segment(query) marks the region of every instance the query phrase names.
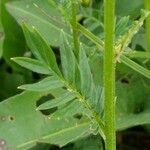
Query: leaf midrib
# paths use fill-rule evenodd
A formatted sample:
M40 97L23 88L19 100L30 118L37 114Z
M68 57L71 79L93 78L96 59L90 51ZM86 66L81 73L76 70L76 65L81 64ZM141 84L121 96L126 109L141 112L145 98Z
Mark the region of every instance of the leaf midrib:
M50 134L46 135L39 139L38 138L27 142L19 145L18 144L17 148L21 148L27 145L37 142L39 140L44 140L50 138L54 136L56 136L63 133L73 130L80 127L83 127L89 124L91 122L90 121L86 122L83 122L85 123L79 124L77 125L76 123L75 126L74 126L60 130L60 131Z

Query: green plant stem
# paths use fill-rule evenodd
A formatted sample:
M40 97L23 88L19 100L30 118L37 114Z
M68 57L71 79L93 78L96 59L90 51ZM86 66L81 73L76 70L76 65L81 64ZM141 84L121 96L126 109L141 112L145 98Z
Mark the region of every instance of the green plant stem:
M78 31L76 30L77 26L76 14L77 10L77 2L73 0L72 1L72 18L71 22L73 35L74 48L75 48L74 52L78 60L79 55L79 51L80 49L78 35Z
M116 150L116 146L115 121L115 59L114 40L114 32L115 26L114 28L115 22L115 0L104 0L104 18L105 36L104 57L104 71L103 75L104 81L104 90L105 108L105 137L106 135L105 148L107 150Z
M147 49L149 53L150 51L150 14L146 19L146 33L147 45ZM150 0L144 0L145 5L145 9L150 10Z

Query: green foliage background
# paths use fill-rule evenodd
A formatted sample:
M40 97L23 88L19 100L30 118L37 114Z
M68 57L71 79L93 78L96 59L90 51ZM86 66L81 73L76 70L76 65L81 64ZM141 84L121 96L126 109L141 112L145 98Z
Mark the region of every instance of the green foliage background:
M71 43L72 38L69 21L70 21L70 7L69 2L46 0L23 0L17 1L1 0L0 25L0 117L0 141L5 140L4 149L31 149L36 150L40 149L49 150L57 149L54 145L58 146L65 150L85 150L83 149L94 150L103 149L103 142L102 138L98 133L97 124L91 122L91 112L83 107L79 102L74 100L81 98L66 93L66 89L62 88L64 85L54 76L61 77L60 72L63 72L64 79L79 89L80 84L78 75L74 74L77 72L77 61L73 53L72 44L64 44L65 43ZM144 25L138 28L134 27L130 34L132 40L125 48L131 50L124 53L129 59L134 60L126 66L125 63L117 63L116 70L116 93L117 99L116 103L117 127L118 134L129 128L136 126L142 126L147 134L149 133L150 113L150 59L150 55L147 51L147 46L145 38L145 30ZM99 52L100 47L83 35L81 30L79 35L83 50L80 54L79 63L79 70L81 77L81 96L83 93L87 96L93 84L100 89L98 92L102 97L102 80L103 64L102 53ZM131 28L134 21L139 19L141 15L140 10L144 8L143 0L116 0L116 44L121 37ZM103 2L98 0L93 0L92 4L87 8L80 6L77 17L78 21L91 32L102 40L104 39L103 12ZM95 112L97 112L102 119L103 117L103 98L98 98L98 103L88 101L94 105ZM131 34L135 29L138 34ZM133 68L133 61L137 63ZM125 148L118 143L118 147ZM41 53L43 48L46 53ZM49 78L52 74L55 78ZM12 61L11 57L16 57ZM23 93L22 89L27 89ZM87 85L88 80L90 86ZM72 96L69 100L68 96ZM47 60L52 60L51 63ZM21 88L17 89L18 85Z

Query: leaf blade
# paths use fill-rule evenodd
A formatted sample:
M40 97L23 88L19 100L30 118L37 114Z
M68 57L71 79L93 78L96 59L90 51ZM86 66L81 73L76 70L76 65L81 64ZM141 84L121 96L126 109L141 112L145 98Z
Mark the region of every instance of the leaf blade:
M61 60L62 68L65 79L68 80L69 83L74 84L75 84L75 80L76 76L75 78L76 70L76 62L75 58L71 45L70 45L68 40L67 39L67 38L64 33L63 31L60 38L62 39L61 42L61 46L60 50Z
M50 45L54 46L58 46L59 44L60 31L63 28L67 36L70 37L70 31L68 26L62 18L62 17L58 8L54 1L47 1L37 0L35 1L14 1L10 3L7 3L6 6L7 10L11 13L18 22L20 25L24 22L25 22L30 25L35 27L40 33L44 39L46 39ZM53 36L53 38L50 37ZM38 19L38 23L37 21ZM40 20L40 24L39 22Z
M33 92L27 91L12 97L0 103L0 117L4 117L6 119L0 122L1 129L0 127L0 137L4 140L6 141L5 146L5 148L20 149L26 149L35 145L36 145L37 142L41 142L45 143L46 142L52 144L56 144L60 146L64 145L74 140L77 138L84 136L84 134L89 134L90 123L87 119L81 122L73 118L68 121L64 119L49 119L47 118L38 111L36 111L36 107L35 104L38 99L48 94L47 92ZM10 113L14 120L10 121ZM25 114L22 116L23 112ZM35 122L39 122L37 123L35 125ZM64 135L67 134L67 136Z
M86 55L85 51L81 45L81 49L79 55L79 66L80 70L81 86L81 91L83 95L89 97L89 95L90 97L89 92L91 89L92 84L94 84L93 81L91 72L90 67L88 61L88 59Z
M43 91L49 91L55 89L60 88L64 86L65 85L56 78L52 76L51 76L49 77L48 77L44 79L37 83L31 84L26 84L19 87L17 88L30 91L40 91L38 92Z
M118 131L122 130L136 126L148 124L150 124L150 119L149 115L150 117L150 112L143 112L139 114L132 114L120 117L117 119L117 129Z
M12 60L21 66L34 72L42 74L50 75L51 73L51 72L48 66L44 64L37 60L25 57L15 57L10 59Z
M58 107L71 101L74 100L75 96L76 98L76 95L70 92L67 92L63 94L59 97L52 100L46 102L37 107L37 110L41 110L50 109L56 107Z

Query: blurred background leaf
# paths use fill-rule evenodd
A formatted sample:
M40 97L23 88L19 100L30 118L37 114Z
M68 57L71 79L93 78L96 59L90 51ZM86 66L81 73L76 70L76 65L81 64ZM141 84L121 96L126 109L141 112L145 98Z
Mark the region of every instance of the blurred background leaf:
M4 35L4 30L3 30L1 18L2 18L2 10L1 12L2 8L2 4L1 6L2 1L0 1L0 58L1 58L3 51L3 42L5 34Z

